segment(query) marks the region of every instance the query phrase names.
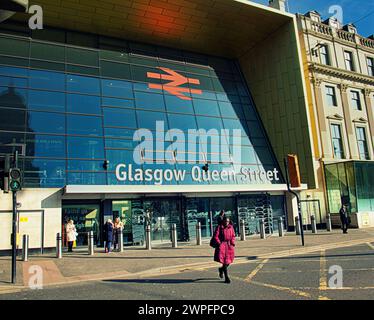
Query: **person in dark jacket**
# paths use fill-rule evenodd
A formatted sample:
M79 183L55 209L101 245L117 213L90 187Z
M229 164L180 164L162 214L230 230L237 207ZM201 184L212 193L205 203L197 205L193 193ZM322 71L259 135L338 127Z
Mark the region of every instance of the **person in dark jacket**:
M340 218L342 225L342 229L344 234L348 233L347 230L348 230L349 222L349 217L347 209L345 205L342 205L342 206L339 212L340 216Z
M224 216L222 224L218 225L214 233L214 238L217 245L214 255L214 261L221 263L223 265L219 269L219 276L222 280L224 274L225 277L225 283L231 283L228 273L228 268L230 264L234 261L235 255L235 232L233 227L230 223L230 219Z
M111 219L108 219L104 226L104 241L106 242L105 251L106 253L110 253L113 239L113 231L114 227L113 223Z
M217 218L217 224L220 225L222 224L225 217L226 217L225 212L224 210L221 210L218 217Z

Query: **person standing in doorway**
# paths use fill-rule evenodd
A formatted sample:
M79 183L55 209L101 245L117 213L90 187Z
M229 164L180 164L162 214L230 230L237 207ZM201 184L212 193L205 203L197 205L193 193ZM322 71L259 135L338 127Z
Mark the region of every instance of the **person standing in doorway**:
M225 283L229 283L231 282L229 277L228 270L229 265L234 261L235 253L235 232L233 227L230 223L230 219L224 216L222 224L218 225L214 233L214 238L217 245L215 250L214 257L214 261L221 263L223 265L219 269L219 276L221 279L225 276Z
M113 239L113 235L114 225L111 219L108 219L104 226L105 238L105 244L106 242L105 251L107 253L111 253L111 248Z
M114 250L118 249L117 248L117 246L119 251L119 240L121 236L123 236L121 232L121 228L122 230L124 226L124 224L120 219L119 217L116 217L114 223L114 231L113 236Z
M223 223L225 216L226 218L225 211L223 210L221 210L218 217L217 218L217 224L220 225Z
M339 212L340 216L340 218L342 225L342 229L344 234L348 233L347 230L348 230L349 222L349 217L347 207L343 204Z
M75 224L74 226L74 222L71 218L66 225L66 233L68 245L68 252L72 252L73 251L73 247L74 241L76 241L77 234Z

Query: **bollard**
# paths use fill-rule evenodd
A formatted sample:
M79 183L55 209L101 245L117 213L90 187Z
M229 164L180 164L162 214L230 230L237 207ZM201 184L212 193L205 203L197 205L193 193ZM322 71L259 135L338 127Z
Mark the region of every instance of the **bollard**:
M260 235L261 239L265 239L266 238L265 231L265 223L263 218L261 218L260 221Z
M23 236L23 240L22 255L22 261L26 262L28 261L28 257L29 241L29 235L24 234Z
M311 221L312 233L317 233L317 229L315 216L313 215L311 215Z
M90 256L94 255L94 236L93 231L89 231L88 234L88 253Z
M147 250L151 250L152 249L151 240L151 227L152 226L148 225L146 227L146 248Z
M300 235L301 233L300 226L299 217L295 217L295 223L296 235Z
M56 240L56 258L61 259L62 257L62 237L60 233L57 233Z
M177 231L176 224L172 224L172 229L171 227L172 235L172 248L177 248Z
M120 227L118 237L118 243L119 249L118 247L119 252L123 252L124 251L124 247L123 232L123 227Z
M278 229L279 237L283 237L284 235L283 222L283 218L281 217L279 217L278 222Z
M330 214L327 214L326 219L326 223L327 231L330 232L332 231L332 227L331 218Z
M246 240L245 225L245 221L246 220L242 219L240 221L240 237L241 241L245 241Z
M198 246L202 245L201 232L201 223L199 222L197 222L196 227L196 243L197 241L196 245L200 245Z

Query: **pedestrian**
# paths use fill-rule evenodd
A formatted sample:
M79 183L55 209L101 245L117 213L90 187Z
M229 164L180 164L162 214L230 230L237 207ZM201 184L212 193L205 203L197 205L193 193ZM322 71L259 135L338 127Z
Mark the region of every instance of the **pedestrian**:
M111 253L111 247L113 239L113 233L114 225L111 219L108 219L104 226L104 230L105 238L104 238L106 243L105 248L105 252L107 253Z
M224 210L221 210L218 217L217 218L217 224L220 225L222 224L225 217L226 217L225 212Z
M77 237L76 226L75 228L74 222L71 218L66 225L65 230L66 228L66 233L68 244L68 252L73 252L73 246L75 240L76 242Z
M346 206L343 204L341 207L340 211L339 211L341 223L342 225L342 229L344 234L349 233L347 232L350 221L348 220L350 220Z
M234 261L235 253L235 232L233 226L230 222L230 218L224 216L222 224L218 225L214 233L214 239L216 243L216 247L214 255L214 261L221 263L223 265L219 269L219 276L221 279L225 276L225 283L231 283L228 273L228 268L230 264Z
M116 217L114 223L114 231L113 236L114 250L116 250L118 245L118 251L119 249L119 241L121 235L122 237L121 230L122 228L123 230L124 224L120 219L119 217Z

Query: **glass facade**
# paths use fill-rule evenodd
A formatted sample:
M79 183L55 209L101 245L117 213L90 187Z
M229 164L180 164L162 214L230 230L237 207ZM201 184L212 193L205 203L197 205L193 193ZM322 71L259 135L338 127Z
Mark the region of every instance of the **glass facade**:
M361 161L351 161L349 162L345 162L325 165L325 169L326 185L329 209L330 213L338 213L342 203L346 204L352 213L366 211L374 211L374 163Z
M135 168L152 169L161 167L158 163L135 164L133 151L140 142L133 141L135 131L140 128L149 129L156 138L151 138L155 145L160 134L166 136L164 150L173 142L169 129L178 130L189 143L188 129L226 130L217 140L214 136L195 144L191 151L186 141L177 140L183 151L161 153L159 149L143 150L146 158L155 159L176 160L162 165L168 169L185 169L187 173L185 181L169 180L168 184L201 184L191 179L192 164L178 161L193 158L202 158L214 169L234 168L237 161L251 170L271 170L278 167L250 94L235 61L191 53L116 40L116 46L103 45L98 49L76 47L68 45L0 36L0 143L26 143L26 157L21 159L26 187L60 187L71 184L91 185L121 184L115 173L116 165L120 163L134 164ZM241 129L241 159L232 156L237 142L226 132L235 129ZM184 84L171 88L162 78L173 75L187 79ZM236 176L234 181L205 181L201 183L247 183ZM126 181L126 184L147 184L147 181ZM225 149L218 149L217 142L225 141ZM109 161L108 171L103 166L105 160ZM156 126L156 121L163 121L162 128ZM281 179L269 183L283 183Z

